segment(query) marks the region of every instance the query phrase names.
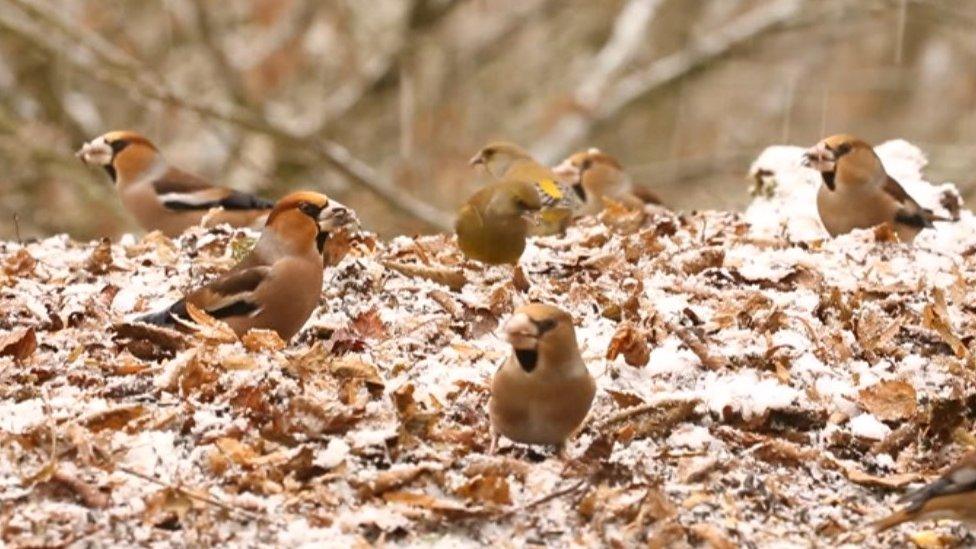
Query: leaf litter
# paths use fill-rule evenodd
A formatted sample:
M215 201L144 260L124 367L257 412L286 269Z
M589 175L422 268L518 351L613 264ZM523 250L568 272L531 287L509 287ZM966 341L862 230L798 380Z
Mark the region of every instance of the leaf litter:
M62 235L27 243L0 242L0 439L0 539L9 546L96 544L216 545L557 545L766 547L818 545L884 547L899 543L973 544L976 538L951 523L902 527L878 537L863 527L892 509L903 490L933 477L972 445L976 402L972 346L976 335L973 293L976 219L954 201L952 185L930 186L922 178L923 154L900 140L878 148L886 165L921 203L960 220L921 234L914 249L891 242L891 235L873 229L827 240L812 209L816 175L800 166L800 149L772 146L756 162L757 197L747 213L632 211L614 203L597 219L583 219L564 236L532 239L518 270L472 266L443 235L377 241L370 235L346 235L330 250L321 303L300 335L286 346L274 333L254 331L239 339L220 322L191 308L192 321L178 331L132 323L133 316L166 306L186 290L229 269L257 236L249 230L193 229L174 241L157 234L81 244ZM600 386L590 419L560 459L552 449L505 443L491 456L487 412L491 374L509 353L498 328L514 308L533 299L551 302L573 313L582 354Z

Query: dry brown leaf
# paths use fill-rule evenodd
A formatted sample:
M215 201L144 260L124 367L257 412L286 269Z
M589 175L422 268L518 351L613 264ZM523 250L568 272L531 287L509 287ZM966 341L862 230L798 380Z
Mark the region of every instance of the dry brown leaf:
M128 405L102 411L87 417L82 422L89 430L96 433L108 429L116 431L121 429L129 423L143 415L145 408L140 405Z
M247 350L253 352L279 351L285 348L287 344L279 335L276 331L264 329L251 329L241 338L242 343Z
M379 309L373 308L356 316L352 321L352 329L355 334L364 339L384 339L388 337L388 332L386 327L380 317Z
M456 518L478 516L484 514L484 510L480 509L467 507L457 502L424 494L396 491L398 492L388 492L383 495L383 499L389 503L399 503L418 507Z
M287 416L291 431L303 433L309 435L336 434L345 433L362 419L362 411L348 408L336 402L327 403L305 396L296 396L290 403Z
M716 526L704 523L699 523L689 527L689 532L694 536L700 539L704 542L706 547L713 549L735 549L739 546L729 539L725 532Z
M255 450L249 446L236 439L227 437L222 437L213 442L218 451L232 462L241 466L250 466L253 460L260 456Z
M718 370L728 365L728 359L724 356L712 354L708 349L704 341L690 329L682 328L673 333L699 358L703 366L711 370Z
M924 530L908 534L908 537L914 545L920 549L941 549L951 547L956 547L959 541L955 537L930 530Z
M426 279L439 284L442 284L454 291L460 291L467 282L467 280L462 270L443 267L436 267L412 264L406 264L389 261L380 262L387 268L409 277L418 277Z
M512 503L508 481L502 476L487 475L485 476L477 476L465 484L458 488L455 492L459 496L467 498L477 503L484 503L498 505L508 505Z
M896 243L900 241L891 223L883 223L873 228L873 234L875 242L886 243Z
M922 312L923 316L923 326L936 331L941 336L943 340L952 350L958 358L965 358L968 354L968 350L960 338L954 333L948 312L944 292L938 287L932 289L934 302L925 305Z
M86 260L85 269L94 274L104 274L108 272L113 265L113 261L111 244L111 240L107 237L101 239Z
M403 466L380 472L373 478L358 487L360 495L362 498L377 496L402 487L407 485L427 473L436 471L431 465L425 464L423 465Z
M380 375L376 366L367 362L356 356L352 355L348 355L334 360L329 364L329 370L332 375L340 379L356 379L361 380L371 387L381 390L386 384Z
M58 466L47 482L58 484L67 488L80 498L85 505L90 508L99 509L105 508L109 505L110 501L109 495L101 491L96 487L81 479L75 474L71 473Z
M605 206L602 212L598 216L599 220L614 232L625 235L632 234L638 231L643 223L646 216L645 212L641 209L629 209L622 203L603 197Z
M35 331L33 327L28 327L15 330L0 337L0 356L8 356L12 357L17 361L22 361L30 357L37 350L37 340Z
M907 419L913 417L917 410L917 395L913 386L909 382L898 380L883 381L861 390L858 396L860 405L879 419L883 421L894 421Z
M637 367L644 367L649 361L650 352L646 338L642 332L630 323L627 323L620 326L612 338L607 349L606 358L611 361L616 359L616 357L622 354L627 364Z
M34 257L25 249L21 248L3 260L3 272L10 276L17 276L22 277L32 274L35 268L37 263Z
M644 403L644 400L640 397L632 393L610 389L606 389L607 392L618 406L622 408L630 408Z
M211 316L206 312L189 302L186 302L186 310L193 322L177 320L187 325L194 330L194 335L200 339L213 343L230 343L238 341L236 334L227 324Z
M694 275L710 268L719 268L724 264L725 252L721 247L707 247L682 254L680 261L681 268L684 273L690 275Z

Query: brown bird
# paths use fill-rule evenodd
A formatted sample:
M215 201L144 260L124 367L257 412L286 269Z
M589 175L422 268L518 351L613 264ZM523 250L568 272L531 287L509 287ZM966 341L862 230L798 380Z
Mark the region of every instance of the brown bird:
M554 173L563 178L573 181L573 188L585 201L580 213L590 215L596 215L604 209L606 199L618 202L631 209L638 209L643 207L645 203L661 204L660 199L648 190L635 186L616 158L595 148L575 153L554 168Z
M143 136L131 131L114 131L105 134L83 145L76 155L88 164L103 167L114 183L124 207L145 231L159 230L171 237L179 236L187 228L204 223L209 226L227 223L236 227L261 227L275 203L248 194L214 185L199 177L169 165L155 145Z
M805 164L821 173L823 184L818 191L817 204L821 220L832 237L858 229L864 229L886 223L890 224L902 242L911 243L922 229L933 227L932 221L946 221L919 205L885 170L880 159L869 144L853 136L840 134L832 136L823 140L805 153Z
M562 233L582 206L582 195L577 193L549 168L539 163L526 151L514 143L501 141L490 143L481 149L470 161L471 166L482 166L495 181L505 180L524 181L534 185L540 197L542 205L540 216L541 221L530 233L534 235L546 235Z
M487 185L475 192L459 210L455 225L459 248L467 257L489 264L517 264L524 250L530 226L530 216L541 208L539 195L530 183L518 181L502 181Z
M950 519L966 522L972 527L976 528L976 452L971 452L950 468L942 477L930 484L904 497L901 501L908 504L905 508L873 524L877 532L881 532L908 521L914 522L937 519Z
M499 434L519 443L556 445L561 451L566 440L580 427L589 412L596 390L595 381L587 369L580 354L570 314L554 306L542 304L529 304L516 310L504 327L505 334L513 349L513 353L495 373L492 383L489 410L493 434L493 449Z
M322 249L332 230L357 222L351 210L319 193L304 191L290 194L279 201L268 217L267 223L252 251L243 261L221 277L190 293L165 310L141 317L137 321L166 326L177 325L176 318L188 321L187 302L226 323L240 336L254 328L275 330L285 341L295 335L308 319L319 300L323 278Z

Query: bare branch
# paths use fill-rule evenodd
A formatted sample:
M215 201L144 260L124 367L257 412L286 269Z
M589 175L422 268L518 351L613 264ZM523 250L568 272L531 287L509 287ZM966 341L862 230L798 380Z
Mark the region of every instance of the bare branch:
M448 231L452 225L452 216L411 195L391 182L382 178L369 166L355 157L343 146L333 141L319 137L299 135L274 125L262 116L234 105L207 101L185 95L170 88L159 78L150 78L151 70L142 68L139 61L115 50L107 51L104 39L87 29L73 28L68 32L64 28L67 24L60 13L38 2L23 0L7 0L22 7L39 21L25 21L15 13L16 8L0 10L0 27L7 28L53 55L62 55L65 49L51 37L52 33L35 25L39 22L69 36L74 44L69 55L63 57L64 61L96 79L137 95L145 99L158 101L184 109L206 118L217 120L270 136L285 145L305 148L317 154L323 161L355 183L368 189L394 208L424 222L437 230Z
M647 29L663 0L629 0L620 10L614 22L611 34L601 49L595 56L591 67L587 69L586 77L578 86L573 97L575 104L586 110L594 109L611 81L628 62L632 60L645 38ZM560 119L549 133L532 147L533 155L550 163L556 160L559 152L568 147L562 142L567 138L577 132L576 127L583 121L580 113L572 112Z
M712 61L725 55L738 46L776 30L799 17L803 3L799 0L777 0L770 3L762 4L733 20L723 27L700 38L682 50L653 62L644 68L621 79L609 88L605 97L585 105L562 121L538 141L539 145L533 148L542 159L551 162L566 154L586 136L595 125L613 117L626 107L647 94L670 84Z

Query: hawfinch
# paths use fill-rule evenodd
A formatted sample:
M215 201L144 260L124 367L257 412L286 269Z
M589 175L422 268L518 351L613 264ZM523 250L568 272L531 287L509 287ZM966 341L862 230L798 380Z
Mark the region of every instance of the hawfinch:
M351 210L319 193L303 191L290 194L279 201L269 215L261 236L248 256L225 275L189 293L166 310L140 317L137 321L170 326L177 324L173 317L189 320L186 304L190 303L211 316L227 323L239 337L254 328L274 330L286 341L296 334L310 316L319 300L323 278L323 247L332 230L357 222Z
M104 167L113 182L124 206L145 231L159 230L171 237L179 236L186 228L203 223L209 226L226 223L236 227L261 227L275 203L248 194L213 185L199 177L170 166L153 143L137 133L126 131L112 131L85 143L76 155L87 164Z
M554 306L536 303L523 306L516 310L504 327L504 332L513 349L513 353L496 372L492 381L489 411L495 441L499 434L519 443L555 445L561 449L566 440L577 430L587 417L596 391L595 381L587 369L580 354L571 317L568 313Z
M904 497L901 501L908 504L905 508L875 523L874 526L877 531L881 532L908 521L914 522L933 519L950 519L966 522L972 527L976 527L976 452L971 452L950 468L942 477L930 484Z
M886 223L890 224L902 242L911 243L922 229L933 227L932 222L939 219L930 210L923 208L903 189L899 183L887 174L880 159L869 144L853 136L840 134L828 137L806 152L804 164L820 172L823 180L817 196L818 211L825 228L833 236Z
M474 167L480 166L495 180L514 180L532 183L536 188L543 206L541 213L541 222L531 233L537 235L559 234L563 232L579 209L583 204L583 196L575 191L558 177L551 169L539 163L526 151L517 145L509 142L493 142L482 148L469 162Z
M645 189L635 188L630 178L616 158L595 148L577 152L566 159L554 169L554 173L573 182L572 187L585 201L580 213L590 215L595 215L601 212L605 206L604 199L615 201L633 209L642 208L645 203L661 204L661 200Z
M489 264L517 264L524 250L530 227L530 217L541 208L541 199L532 184L520 181L502 181L487 185L474 193L460 209L455 224L459 248L467 257Z

